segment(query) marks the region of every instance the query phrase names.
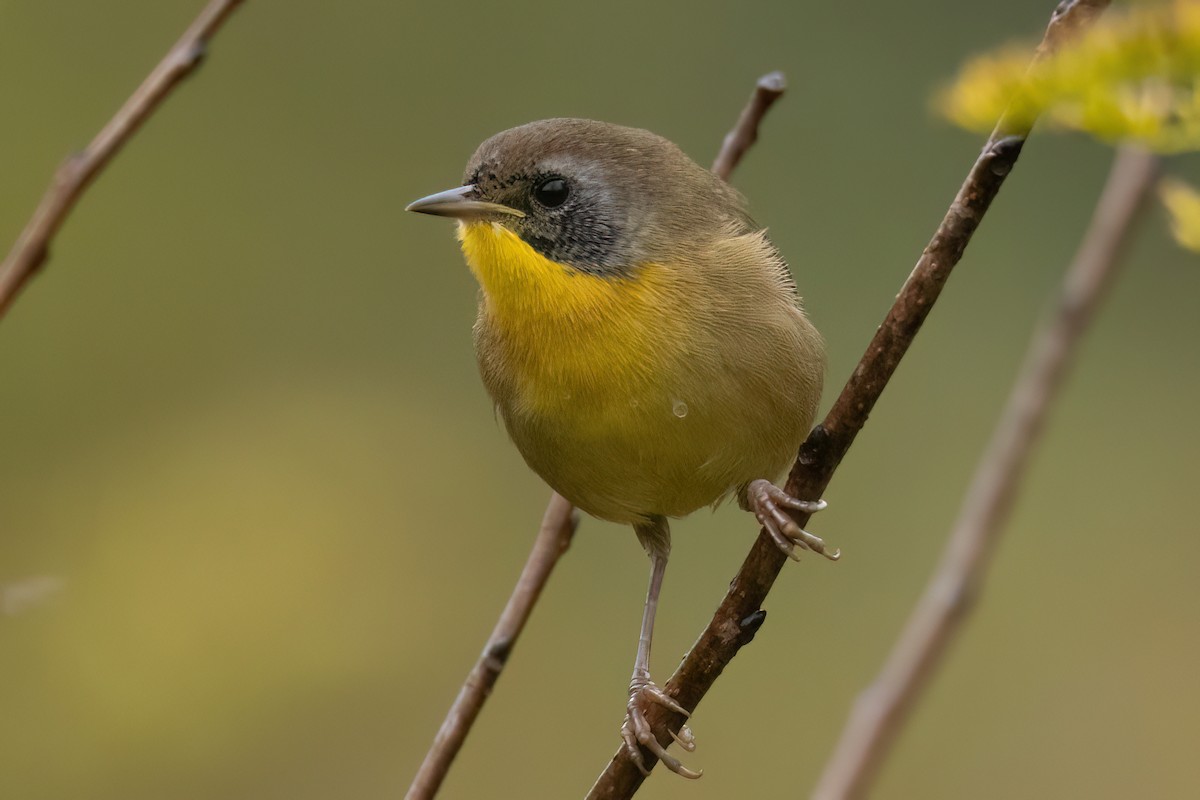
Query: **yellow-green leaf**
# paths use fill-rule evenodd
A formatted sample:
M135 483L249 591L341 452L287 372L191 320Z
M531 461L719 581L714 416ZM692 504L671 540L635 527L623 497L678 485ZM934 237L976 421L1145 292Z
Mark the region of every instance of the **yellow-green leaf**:
M1200 149L1200 1L1176 0L1167 3L1141 4L1108 15L1078 39L1064 44L1059 50L1026 70L1030 48L1008 48L973 60L963 67L955 83L940 93L935 102L938 109L956 124L986 132L1006 110L1015 124L1027 123L1039 116L1052 126L1083 131L1111 143L1131 141L1164 153Z
M1159 195L1170 216L1172 232L1177 242L1182 246L1193 251L1200 252L1200 192L1183 182L1173 179L1163 179L1159 184Z

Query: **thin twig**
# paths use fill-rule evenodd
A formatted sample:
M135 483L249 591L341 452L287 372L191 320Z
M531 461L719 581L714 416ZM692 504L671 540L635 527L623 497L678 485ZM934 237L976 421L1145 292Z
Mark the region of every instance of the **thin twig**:
M546 510L541 529L516 587L479 660L469 675L440 729L406 795L406 800L426 800L435 796L499 675L520 631L531 613L534 605L560 556L568 546L578 521L569 502L555 492ZM758 125L770 107L785 91L785 77L780 71L760 77L753 94L734 127L725 138L711 171L726 181L757 137ZM553 545L548 539L547 527L559 524L559 545ZM492 651L498 645L505 658L495 658Z
M435 796L477 716L495 684L555 565L568 548L580 519L571 504L555 492L551 498L534 545L511 596L482 652L459 692L406 795L406 800L427 800Z
M1025 466L1083 334L1112 279L1133 224L1153 185L1159 159L1142 151L1122 147L1116 157L1087 232L1064 279L1058 301L1032 341L1022 369L990 443L979 464L938 566L877 678L857 700L813 797L827 800L865 797L906 720L977 600L996 544L1003 532Z
M20 291L47 260L51 241L88 185L163 101L181 80L193 72L203 58L209 40L243 0L212 0L120 109L83 151L67 158L60 166L32 217L0 267L0 319L4 316Z
M803 500L819 498L917 333L1007 175L1014 166L1029 130L1004 119L999 124L978 158L890 310L825 420L815 428L803 445L786 485L788 493ZM766 617L761 605L787 559L762 530L707 627L664 688L685 708L694 709L741 647L751 640ZM1063 0L1053 14L1036 59L1098 16L1108 6L1108 0ZM623 747L616 752L587 795L590 799L631 797L645 778ZM672 743L668 731L678 731L684 720L681 715L654 704L646 715L664 747ZM807 515L798 512L794 516L801 525L807 523Z
M711 168L712 172L727 182L732 173L750 147L757 141L759 124L772 105L782 96L786 89L786 80L783 73L776 71L764 75L757 81L755 89L734 127L725 137L720 150Z

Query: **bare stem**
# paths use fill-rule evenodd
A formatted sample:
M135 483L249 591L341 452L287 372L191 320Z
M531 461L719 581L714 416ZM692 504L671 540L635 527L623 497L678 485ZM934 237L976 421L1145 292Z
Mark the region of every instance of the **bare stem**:
M534 545L511 596L481 654L459 692L406 795L406 800L426 800L435 796L477 716L495 684L555 565L568 548L578 524L578 515L569 502L556 493L551 498Z
M204 56L208 42L243 0L212 0L115 115L100 131L84 151L69 157L61 164L32 217L0 267L0 319L4 316L20 291L47 260L51 241L88 185L167 97L179 82L194 71Z
M1024 468L1041 432L1050 407L1080 341L1113 276L1135 220L1148 195L1157 172L1157 158L1139 150L1122 148L1117 155L1089 228L1064 279L1058 300L1031 343L1023 367L990 443L979 464L938 566L876 680L859 696L813 797L828 800L865 797L910 713L976 602L996 544L1002 535Z
M786 88L786 80L783 73L776 71L764 75L757 81L755 89L734 127L725 137L720 150L711 168L712 172L724 180L728 181L732 173L751 146L757 141L759 124L769 109L783 94Z
M561 554L566 550L578 521L569 502L556 493L551 498L537 539L516 587L479 660L469 675L440 729L406 795L406 800L426 800L435 796L500 673L505 661L490 655L499 642L506 658ZM757 137L758 125L770 107L785 91L785 80L782 73L774 72L760 77L751 98L734 127L726 137L711 171L726 181ZM570 521L570 529L560 527L561 545L556 548L547 541L547 527L553 524L566 525L565 519Z
M825 420L807 437L785 487L796 498L815 500L820 497L916 335L1009 172L1015 164L1029 130L1015 125L1003 118L973 166L933 236ZM762 530L710 622L664 688L680 705L693 711L742 646L750 642L766 617L761 605L787 559ZM1092 21L1108 6L1108 0L1063 0L1055 10L1035 59ZM591 800L632 797L645 778L622 747L616 752L587 795ZM646 716L665 747L671 742L669 731L679 731L683 716L655 704ZM807 522L807 514L793 514L801 526Z

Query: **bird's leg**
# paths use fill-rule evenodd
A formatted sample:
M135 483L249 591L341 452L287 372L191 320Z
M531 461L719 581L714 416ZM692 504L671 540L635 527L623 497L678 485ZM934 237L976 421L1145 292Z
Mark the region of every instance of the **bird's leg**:
M790 558L798 560L797 548L813 551L831 560L840 559L840 549L827 550L825 542L820 538L802 529L783 508L793 509L812 514L827 507L825 500L809 501L796 499L766 479L757 479L746 485L744 507L753 512L778 547Z
M644 775L648 775L640 746L646 748L670 770L687 778L699 778L702 773L693 771L685 767L660 744L645 716L649 703L656 703L687 717L691 714L650 679L649 668L650 651L657 605L669 552L669 536L664 518L650 525L634 527L650 556L652 566L636 658L630 685L626 717L621 730L625 745L634 763ZM675 741L684 749L690 752L696 747L690 729L684 724L678 733L670 732Z

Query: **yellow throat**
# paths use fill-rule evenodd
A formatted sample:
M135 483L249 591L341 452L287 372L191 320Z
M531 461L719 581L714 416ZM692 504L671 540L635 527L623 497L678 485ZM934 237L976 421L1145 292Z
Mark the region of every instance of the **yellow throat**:
M487 325L504 345L506 368L512 371L522 404L546 412L568 404L575 407L599 385L634 393L666 365L671 341L679 341L672 329L677 319L665 304L671 293L665 290L670 271L656 264L642 265L622 276L594 275L553 261L538 253L511 230L494 222L460 223L458 235L467 263L483 289L480 325Z

